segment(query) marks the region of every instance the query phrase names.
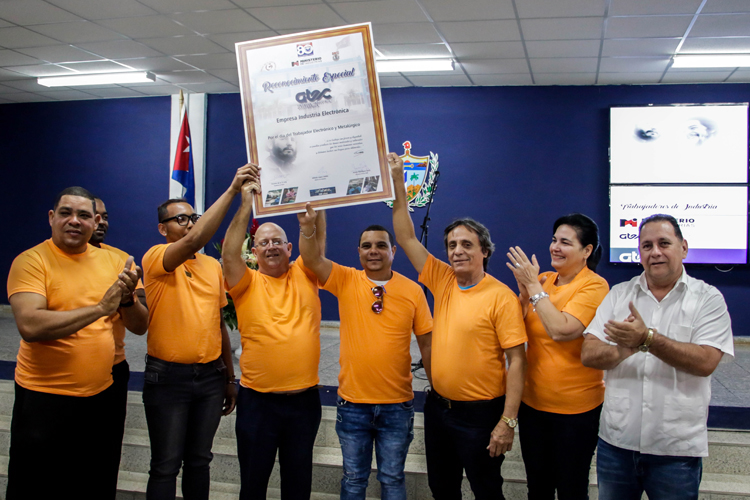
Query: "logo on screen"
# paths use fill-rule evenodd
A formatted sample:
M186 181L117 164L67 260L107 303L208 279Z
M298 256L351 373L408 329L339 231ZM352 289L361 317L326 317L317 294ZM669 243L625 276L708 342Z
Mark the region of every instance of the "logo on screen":
M303 92L296 94L295 98L298 103L314 102L324 98L327 99L331 99L330 90L329 88L326 88L321 91L317 90L310 91L309 89Z
M305 42L307 43L297 44L296 49L298 57L305 57L309 56L314 55L312 42Z
M629 253L624 253L619 256L619 258L620 262L629 263L635 262L638 263L640 262L640 256L638 252L634 251L633 251Z
M625 233L627 234L621 234L620 233L619 238L625 240L629 240L638 239L639 235L637 234L629 233Z
M620 227L624 227L628 226L637 227L637 219L620 219Z
M299 66L299 61L292 61L291 64L292 67Z

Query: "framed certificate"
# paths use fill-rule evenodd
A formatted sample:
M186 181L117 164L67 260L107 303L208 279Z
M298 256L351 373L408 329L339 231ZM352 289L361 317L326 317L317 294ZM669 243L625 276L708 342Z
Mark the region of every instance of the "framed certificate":
M334 207L393 200L393 189L386 157L387 143L380 91L375 65L371 25L367 23L238 43L236 47L248 159L261 167L261 193L255 196L255 212L258 217L300 212L308 201L316 208Z

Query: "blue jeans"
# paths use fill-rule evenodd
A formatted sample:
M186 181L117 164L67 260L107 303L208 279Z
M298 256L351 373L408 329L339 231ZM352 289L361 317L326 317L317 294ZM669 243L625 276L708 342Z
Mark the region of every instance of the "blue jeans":
M226 387L226 368L221 358L206 364L184 364L167 362L148 355L144 377L143 399L151 446L151 459L147 492L147 500L174 499L176 494L176 478L182 465L182 490L185 500L208 500L210 484L210 463L213 457L211 450L215 433L220 422Z
M697 457L661 456L645 454L612 446L600 438L597 455L597 472L600 500L640 500L644 489L650 499L669 500L686 500L697 499L702 475L702 459Z
M311 494L313 449L321 417L320 394L316 386L300 393L286 394L263 393L240 386L237 401L236 432L241 485L240 500L265 500L269 480L278 450L280 474L281 500L309 500Z
M410 443L413 439L414 411L413 400L407 402L391 404L363 404L349 402L338 397L336 429L341 445L343 458L343 477L341 481L341 500L364 499L371 469L374 440L378 471L377 478L381 485L381 498L385 500L406 500L406 493L404 467Z

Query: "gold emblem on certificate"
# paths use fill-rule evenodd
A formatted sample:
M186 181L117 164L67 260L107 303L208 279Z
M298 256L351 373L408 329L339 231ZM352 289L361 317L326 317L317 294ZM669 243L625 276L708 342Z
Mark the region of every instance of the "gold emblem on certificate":
M237 52L244 120L249 161L260 165L262 193L255 195L256 215L261 217L302 211L308 201L318 208L352 205L393 199L393 192L386 157L387 145L380 92L373 56L374 49L370 23L237 43Z

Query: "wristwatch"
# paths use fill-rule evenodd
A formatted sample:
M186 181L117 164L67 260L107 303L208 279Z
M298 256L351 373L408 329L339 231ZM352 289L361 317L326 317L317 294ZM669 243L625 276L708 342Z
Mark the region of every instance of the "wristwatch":
M638 348L639 351L645 353L649 352L650 346L653 341L654 333L656 333L656 328L648 328L648 333L646 338L643 344L639 345Z
M502 415L501 420L507 424L511 429L515 429L517 427L518 423L518 419L516 418L510 418L506 416Z

